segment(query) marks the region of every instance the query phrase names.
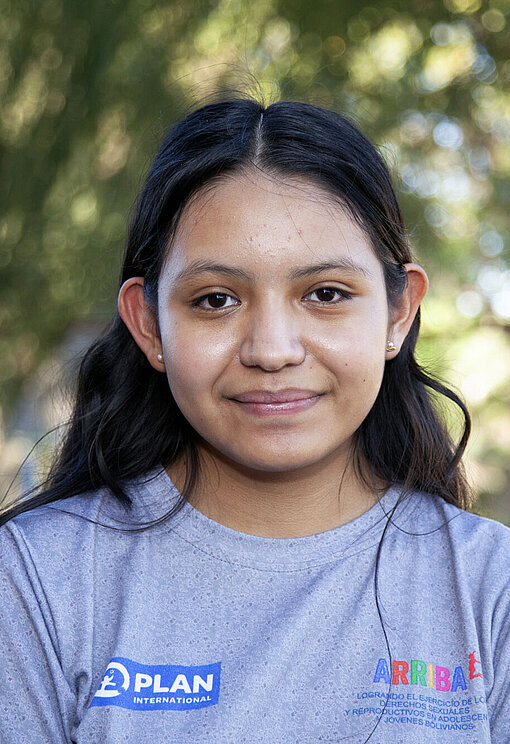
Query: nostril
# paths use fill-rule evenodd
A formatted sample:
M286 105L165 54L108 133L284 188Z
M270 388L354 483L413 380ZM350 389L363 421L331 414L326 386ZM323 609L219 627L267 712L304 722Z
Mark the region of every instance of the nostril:
M285 338L280 336L270 340L266 338L256 338L246 339L241 346L240 355L241 362L247 366L257 366L265 370L274 371L282 368L288 365L294 365L301 364L304 360L306 356L306 350L304 344L298 339L293 339Z

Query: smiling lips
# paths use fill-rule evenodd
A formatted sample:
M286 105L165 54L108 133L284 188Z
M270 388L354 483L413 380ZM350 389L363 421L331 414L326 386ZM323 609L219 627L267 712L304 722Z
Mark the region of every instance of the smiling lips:
M295 413L309 408L316 404L322 394L313 391L300 389L288 389L275 392L258 390L244 393L236 394L229 399L240 405L244 411L261 416Z

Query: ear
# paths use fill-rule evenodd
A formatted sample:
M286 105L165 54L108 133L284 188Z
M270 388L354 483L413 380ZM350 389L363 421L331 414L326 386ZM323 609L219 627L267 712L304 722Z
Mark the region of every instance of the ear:
M399 306L390 311L388 331L388 342L392 342L395 348L390 351L386 350L386 358L391 359L397 355L411 327L421 302L426 294L428 287L428 279L423 267L413 263L403 264L407 274L407 286L401 298Z
M147 358L152 367L158 371L163 372L165 367L162 357L162 349L157 320L152 310L145 301L144 294L144 277L133 277L123 283L120 289L118 299L118 308L120 316L137 344Z

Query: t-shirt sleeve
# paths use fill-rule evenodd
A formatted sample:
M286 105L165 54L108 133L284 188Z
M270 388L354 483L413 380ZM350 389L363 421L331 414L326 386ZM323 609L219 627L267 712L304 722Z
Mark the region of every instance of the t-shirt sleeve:
M0 687L1 692L0 715L0 741L11 742L29 741L33 744L69 744L76 710L76 697L66 679L60 662L59 645L51 610L35 565L21 533L15 524L11 523L0 530Z
M492 688L487 699L487 703L490 719L492 744L508 744L510 740L510 586L508 582L505 589L495 607L492 625L493 664L494 676ZM506 566L510 572L510 561L506 560Z

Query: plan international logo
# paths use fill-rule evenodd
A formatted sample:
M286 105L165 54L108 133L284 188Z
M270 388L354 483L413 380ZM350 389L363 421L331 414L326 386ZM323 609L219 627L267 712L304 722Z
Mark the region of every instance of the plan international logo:
M217 704L219 698L221 662L198 666L162 665L146 665L121 657L115 657L109 662L99 687L89 707L102 706L115 706L137 710L185 710L202 708Z

